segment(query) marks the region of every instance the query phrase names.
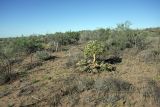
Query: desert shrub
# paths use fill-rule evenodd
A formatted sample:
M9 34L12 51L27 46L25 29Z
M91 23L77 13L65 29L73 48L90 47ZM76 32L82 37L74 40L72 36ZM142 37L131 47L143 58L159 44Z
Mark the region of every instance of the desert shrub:
M136 31L132 30L129 30L125 31L113 31L112 35L109 38L106 42L105 45L105 51L110 54L113 54L118 56L119 54L120 56L123 51L124 50L127 48L136 48L140 51L146 48L148 44L147 39L146 41L147 34L144 32Z
M125 31L129 29L130 29L131 23L130 21L125 21L125 22L117 24L116 30L119 31Z
M82 91L89 90L93 88L95 80L94 82L93 78L89 77L82 77L78 82L77 80L78 84L78 90Z
M42 49L42 45L40 41L36 38L29 38L27 46L24 47L27 49L25 49L28 54L29 52L29 54L37 51Z
M99 28L101 29L97 29L93 31L87 30L81 31L80 34L80 40L79 38L80 43L82 43L86 42L90 40L95 40L106 41L110 35L111 33L111 29L107 28L108 29Z
M150 34L146 31L140 30L134 30L129 28L130 24L127 22L124 23L120 24L117 25L117 28L113 29L108 35L109 35L105 42L104 41L105 45L105 53L108 54L113 55L120 56L122 55L124 50L127 48L136 48L140 51L146 49L150 42L146 40L149 35Z
M149 49L141 51L138 55L138 58L141 60L139 61L143 61L147 63L160 62L160 50L156 49Z
M65 90L63 91L67 94L65 95L69 94L70 95L75 93L79 93L93 88L94 82L93 78L89 77L84 76L86 77L80 77L77 75L71 75L71 76L64 79L63 84L64 84L66 85L61 88Z
M14 51L22 52L26 52L24 53L29 54L37 51L42 49L42 47L41 40L40 40L35 36L32 36L28 37L21 37L17 38L14 42L14 47L12 47L16 50Z
M51 51L52 52L57 51L61 49L62 51L62 45L57 41L51 41L47 43L42 43L42 46L44 50Z
M140 31L142 32L136 31L130 31L128 35L127 34L128 45L131 47L137 48L140 50L146 49L145 48L147 44L146 40L147 34L146 32Z
M0 52L3 52L8 58L9 56L9 59L15 58L30 54L42 49L41 46L41 42L38 37L32 36L30 37L21 37L13 38L9 39L9 37L5 42L4 40L3 48L1 49L2 51Z
M71 53L71 54L67 59L66 66L69 67L76 67L76 62L77 64L79 60L80 61L82 58L83 60L83 54L80 52L76 52L74 53L75 52Z
M0 85L4 84L10 81L11 80L15 79L16 75L16 74L13 70L12 72L11 65L8 58L5 54L1 53L0 54Z
M18 74L14 72L9 72L11 73L1 73L0 78L0 85L2 85L6 83L11 82L13 80L17 79L18 75Z
M126 92L133 91L133 85L127 82L120 80L112 78L107 78L105 79L97 79L95 82L95 86L94 84L95 89L100 90L98 91L109 92L124 92L125 91Z
M0 85L1 85L9 81L10 79L11 74L7 74L1 73L0 78Z
M40 60L48 60L52 57L51 56L48 52L44 51L37 51L36 53L36 57Z
M93 36L92 31L86 30L85 31L81 31L80 34L80 42L82 43L93 39L92 36L93 38L92 34Z
M79 40L79 34L80 36L79 32L66 32L65 34L65 38L66 36L68 40L68 44L74 44L78 42Z
M118 32L114 30L113 29L111 36L109 36L109 37L105 42L105 54L110 55L114 55L119 56L121 53L126 47L126 44L125 46L127 39L126 41L125 34L119 34L119 32ZM126 32L121 32L124 33Z
M52 35L52 40L57 42L62 45L65 45L74 44L78 43L79 39L79 34L80 36L79 32L73 32L69 31L71 32L66 32L64 33L58 32Z

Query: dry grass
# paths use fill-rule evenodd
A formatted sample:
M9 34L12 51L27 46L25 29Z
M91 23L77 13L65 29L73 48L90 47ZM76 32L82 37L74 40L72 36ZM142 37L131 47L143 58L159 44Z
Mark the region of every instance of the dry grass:
M124 79L128 81L130 81L136 85L139 80L140 79L144 78L148 78L153 79L153 76L154 78L157 74L157 70L156 66L158 65L154 64L148 64L144 62L139 61L139 58L137 57L135 56L137 55L133 56L131 55L126 53L126 54L123 55L123 57L122 64L121 62L118 66L117 64L117 69L119 73L120 78Z
M115 65L118 69L114 72L105 72L98 74L77 73L74 68L66 68L65 65L67 61L68 55L66 55L66 52L58 52L53 54L58 57L54 60L49 60L44 63L40 66L36 66L35 68L29 70L28 73L12 83L0 86L0 107L9 107L7 106L16 107L25 106L35 107L33 106L40 107L52 107L50 106L57 107L143 107L141 106L148 107L158 107L160 99L159 93L159 89L160 85L157 83L160 81L157 74L160 73L158 64L148 64L144 62L139 61L138 57L134 54L129 53L124 53L121 63ZM30 57L27 57L21 64L25 64L30 61ZM130 91L130 86L134 89ZM74 47L72 51L77 50ZM37 60L33 58L33 61ZM4 95L1 94L4 93Z

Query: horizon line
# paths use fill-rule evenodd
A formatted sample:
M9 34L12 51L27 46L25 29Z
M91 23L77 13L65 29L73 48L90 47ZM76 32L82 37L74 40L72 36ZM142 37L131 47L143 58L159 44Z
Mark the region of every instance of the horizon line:
M6 35L4 36L5 35L0 35L1 40L2 39L5 38L3 39L8 38L24 37L37 36L51 34L60 33L58 32L62 33L69 32L73 32L88 31L92 31L100 29L111 29L112 30L117 28L115 27L98 27L94 28L83 29L75 30L72 29L63 31L58 31L48 32L48 31L41 33L43 32L39 33L35 33L35 32L28 34L22 34L24 33L20 34L16 34L11 36L12 35L8 36L10 35ZM129 27L130 29L135 30L142 30L149 29L160 28L160 26L152 26L148 27Z

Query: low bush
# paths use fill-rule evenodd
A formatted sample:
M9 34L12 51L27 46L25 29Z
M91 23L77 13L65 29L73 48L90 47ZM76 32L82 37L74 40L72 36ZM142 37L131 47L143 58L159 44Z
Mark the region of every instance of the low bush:
M11 66L9 61L6 55L0 52L0 85L1 85L11 80L13 72L11 69Z
M160 62L160 50L156 49L149 49L141 51L138 55L139 60L142 61L147 62L145 63L149 63L158 62L156 63Z
M122 28L119 30L112 30L112 32L108 39L104 42L105 44L105 52L111 55L111 54L113 55L120 56L126 48L137 48L139 52L140 51L146 49L147 47L150 43L147 39L148 33L144 31L137 30L133 30L128 28L126 29L127 28Z
M133 85L127 82L124 82L124 81L112 78L107 78L105 79L97 79L95 82L95 87L94 85L95 89L96 89L103 92L126 92L133 91Z
M51 59L51 55L46 51L37 51L36 53L36 57L40 60L45 60L43 61Z
M38 40L40 39L36 36L29 36L31 37L26 38L28 37L22 37L16 38L14 42L12 43L14 43L14 47L13 47L15 51L21 52L25 52L26 54L30 54L37 51L42 49L42 45L41 40Z
M69 56L66 63L66 67L76 67L76 63L83 58L83 57L82 53L76 52L78 53L74 53Z
M8 75L4 74L1 74L0 77L0 85L1 85L8 82L9 81L10 81L11 74L6 74Z
M11 82L11 81L16 79L18 75L16 75L18 74L12 71L7 71L5 68L5 67L0 66L0 74L1 72L0 77L0 85L2 85L6 83Z
M52 35L52 40L56 41L57 42L61 45L66 45L73 44L77 44L79 39L79 34L80 36L79 32L73 32L69 31L71 32L66 32L64 33L58 32L54 34L50 34Z

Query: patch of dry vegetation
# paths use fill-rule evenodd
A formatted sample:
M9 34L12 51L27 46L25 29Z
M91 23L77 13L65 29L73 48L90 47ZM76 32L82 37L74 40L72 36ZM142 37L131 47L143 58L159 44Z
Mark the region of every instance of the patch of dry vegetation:
M1 46L0 50L5 53L12 66L12 70L16 75L16 79L8 78L11 80L4 81L3 85L0 85L0 106L5 107L159 107L160 105L160 43L159 34L155 31L151 33L149 30L133 30L119 25L118 29L101 29L93 31L70 32L53 34L45 36L13 39L8 45ZM98 41L98 42L85 50L84 50L88 40L94 41ZM109 66L117 68L113 70L109 70ZM90 68L91 74L86 70L83 68ZM103 68L103 72L99 72L93 73L94 70L101 71ZM82 61L84 63L80 66L76 65ZM59 45L57 50L58 45L54 46L58 41ZM1 66L0 73L4 67L4 66ZM10 77L14 77L14 75L6 75ZM97 43L100 43L104 46L98 45ZM16 52L18 52L19 57L18 58ZM1 75L4 79L6 77ZM14 47L11 46L15 43Z

